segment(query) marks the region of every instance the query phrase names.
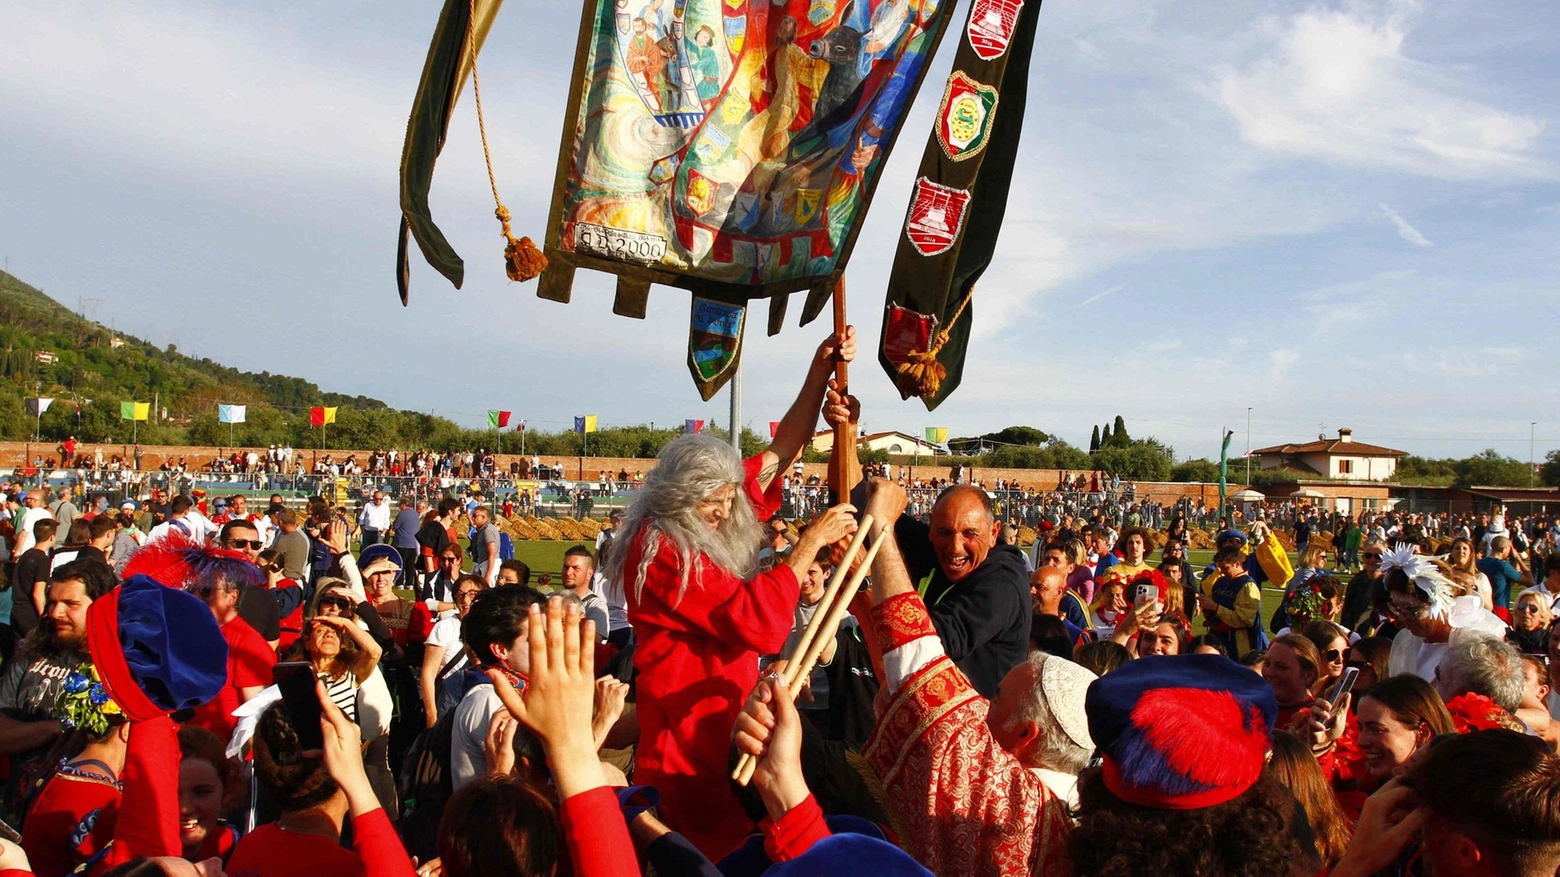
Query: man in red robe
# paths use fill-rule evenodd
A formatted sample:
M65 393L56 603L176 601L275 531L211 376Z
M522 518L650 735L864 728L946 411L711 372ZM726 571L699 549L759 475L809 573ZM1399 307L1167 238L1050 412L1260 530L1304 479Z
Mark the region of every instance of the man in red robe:
M1037 681L1026 663L1012 669L1003 679L995 702L981 697L958 667L948 658L927 609L913 585L892 529L884 529L879 538L887 538L873 562L869 613L861 600L853 605L881 670L886 704L863 754L886 792L891 824L913 857L935 873L973 875L1041 875L1065 877L1071 870L1066 846L1072 827L1067 804L1047 785L1045 773L1023 759L1047 742L1034 738L1035 723L1015 721ZM868 486L867 512L876 521L895 522L908 504L904 490L891 482L875 478Z
M744 462L728 444L709 436L687 435L666 446L626 515L619 533L629 534L626 550L611 551L605 575L626 595L628 616L638 641L633 661L638 671L637 713L641 729L634 780L660 790L664 820L714 861L735 849L754 827L730 789L728 752L732 727L747 694L758 681L758 655L779 652L790 632L801 579L820 550L854 531L853 508L837 505L812 523L784 562L764 573L758 572L763 525L779 508L781 478L812 436L834 364L854 357L854 330L848 327L842 340L833 335L819 346L801 392L779 425L769 448Z

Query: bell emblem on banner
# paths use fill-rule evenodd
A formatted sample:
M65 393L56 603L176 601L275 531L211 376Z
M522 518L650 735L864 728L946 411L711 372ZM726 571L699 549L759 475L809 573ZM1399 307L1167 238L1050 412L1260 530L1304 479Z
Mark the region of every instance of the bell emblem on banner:
M1022 0L975 0L968 20L967 34L970 45L977 56L983 60L990 61L998 58L1006 52L1012 37L1018 16L1023 4Z
M933 256L948 251L957 240L965 220L971 195L968 191L942 186L922 177L916 182L906 228L907 237L916 250L923 256Z

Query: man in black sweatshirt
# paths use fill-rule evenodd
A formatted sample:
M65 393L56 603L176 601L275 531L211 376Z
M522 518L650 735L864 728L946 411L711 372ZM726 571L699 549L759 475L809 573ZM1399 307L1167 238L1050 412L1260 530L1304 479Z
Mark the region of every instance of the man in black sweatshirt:
M929 525L904 514L895 525L895 535L913 579L917 582L948 657L954 661L982 696L995 699L1000 681L1011 668L1026 661L1031 611L1027 569L1022 552L1015 546L997 543L999 528L990 497L981 487L957 484L941 493L933 507Z

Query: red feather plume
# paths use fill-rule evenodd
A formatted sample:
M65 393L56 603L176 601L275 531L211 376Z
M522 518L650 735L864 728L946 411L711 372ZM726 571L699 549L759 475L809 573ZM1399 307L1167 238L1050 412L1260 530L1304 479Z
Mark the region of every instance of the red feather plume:
M146 575L169 587L182 589L191 576L191 565L194 555L199 553L201 549L193 540L177 531L171 531L163 536L146 544L134 553L123 571L123 578L127 579L136 575Z
M1171 769L1197 783L1211 787L1253 783L1262 770L1269 743L1262 729L1260 714L1254 706L1244 708L1230 692L1191 688L1162 688L1146 692L1132 711L1131 720Z

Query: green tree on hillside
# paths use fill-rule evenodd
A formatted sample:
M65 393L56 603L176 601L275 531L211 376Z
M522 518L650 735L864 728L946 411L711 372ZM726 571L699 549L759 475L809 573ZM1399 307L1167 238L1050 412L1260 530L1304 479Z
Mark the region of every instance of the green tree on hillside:
M1560 450L1550 451L1540 469L1539 476L1541 483L1547 486L1560 486Z
M1176 482L1200 482L1209 483L1218 481L1218 464L1205 459L1193 459L1174 464L1171 470L1170 480Z
M1501 455L1493 449L1487 449L1481 453L1455 462L1454 467L1457 476L1455 484L1461 487L1480 485L1487 486L1526 486L1531 483L1530 473L1526 462Z
M1133 480L1158 481L1167 481L1171 478L1174 455L1173 448L1151 437L1133 441L1125 446L1104 447L1092 457L1095 467L1114 475Z

